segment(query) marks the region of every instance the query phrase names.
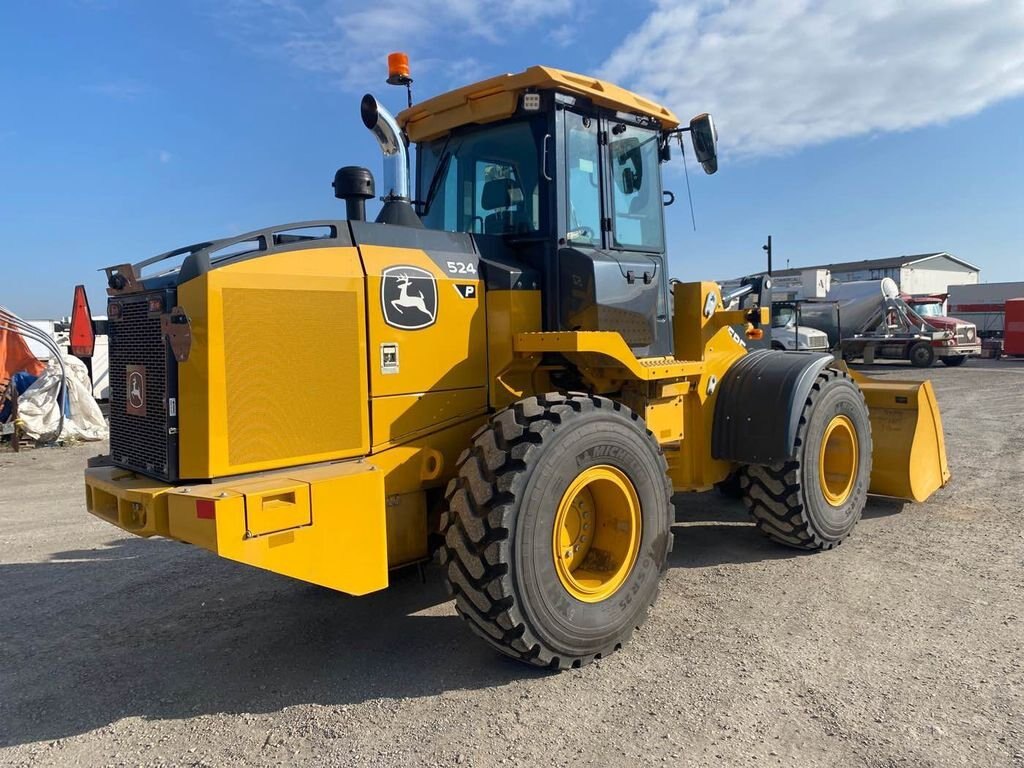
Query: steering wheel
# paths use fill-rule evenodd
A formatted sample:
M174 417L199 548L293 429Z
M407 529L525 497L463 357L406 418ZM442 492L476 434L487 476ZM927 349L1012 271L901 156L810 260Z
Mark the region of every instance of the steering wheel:
M592 241L595 239L594 232L589 226L581 226L566 232L566 241L572 241L578 239L586 239Z

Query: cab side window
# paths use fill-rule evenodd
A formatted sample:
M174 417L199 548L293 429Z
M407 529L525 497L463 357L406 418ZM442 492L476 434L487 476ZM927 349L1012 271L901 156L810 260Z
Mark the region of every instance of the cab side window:
M597 120L566 111L565 116L566 173L568 192L566 217L567 223L566 241L571 244L601 246L601 190Z
M657 132L615 122L610 131L607 160L612 182L613 243L618 248L664 251L663 208L660 181Z
M538 163L538 141L533 127L527 122L513 122L419 145L420 171L420 199L425 202L430 196L430 204L422 218L427 228L498 235L527 234L539 231L543 225Z
M475 178L476 199L474 209L477 214L475 218L480 222L481 227L473 230L488 234L505 234L529 231L536 226L531 223L524 202L523 186L513 165L501 161L477 160Z

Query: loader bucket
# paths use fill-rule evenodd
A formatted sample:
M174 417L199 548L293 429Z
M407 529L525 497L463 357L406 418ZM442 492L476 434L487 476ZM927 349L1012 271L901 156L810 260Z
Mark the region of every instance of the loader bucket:
M883 381L849 371L863 392L870 414L873 448L869 492L917 502L925 501L929 496L948 482L950 475L947 463L941 419L934 393L929 381Z

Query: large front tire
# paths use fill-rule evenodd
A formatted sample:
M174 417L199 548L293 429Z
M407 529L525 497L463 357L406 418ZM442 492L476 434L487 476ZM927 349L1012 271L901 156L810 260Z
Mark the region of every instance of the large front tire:
M642 622L656 597L672 543L670 527L673 518L666 462L655 439L636 415L614 401L579 393L549 394L525 399L498 413L474 435L472 446L460 457L458 474L446 491L448 508L442 520L445 542L440 553L458 612L470 628L501 652L533 665L557 669L581 666L619 649Z
M908 352L908 358L912 366L920 368L928 368L932 366L936 357L934 349L930 343L926 341L919 341L912 346Z
M826 369L819 374L803 406L796 441L795 459L768 466L746 466L741 476L745 504L759 529L768 537L782 544L803 550L824 550L833 548L849 536L862 514L866 500L872 465L871 425L863 394L846 373L835 369Z

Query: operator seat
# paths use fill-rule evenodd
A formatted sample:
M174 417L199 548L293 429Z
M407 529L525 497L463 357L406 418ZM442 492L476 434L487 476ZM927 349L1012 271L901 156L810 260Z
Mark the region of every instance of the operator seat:
M481 209L491 212L483 219L483 234L503 234L515 231L515 223L513 219L516 212L512 207L521 204L523 200L523 192L510 177L485 181L481 195Z

